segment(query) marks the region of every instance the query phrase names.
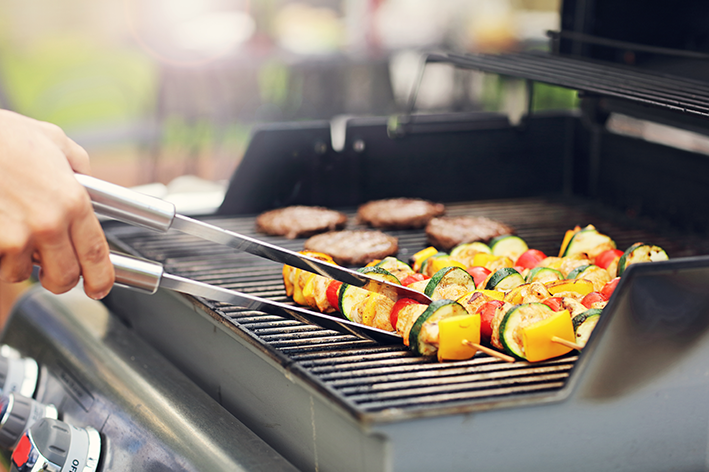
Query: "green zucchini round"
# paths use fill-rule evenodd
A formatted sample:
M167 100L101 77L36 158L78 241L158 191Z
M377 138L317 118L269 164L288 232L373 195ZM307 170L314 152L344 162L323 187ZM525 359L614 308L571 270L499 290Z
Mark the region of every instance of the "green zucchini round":
M467 310L456 301L445 299L433 301L428 307L415 321L409 333L409 348L418 354L425 356L431 356L435 354L437 350L437 346L425 343L419 339L422 329L426 323L436 323L440 320L452 316L468 314Z

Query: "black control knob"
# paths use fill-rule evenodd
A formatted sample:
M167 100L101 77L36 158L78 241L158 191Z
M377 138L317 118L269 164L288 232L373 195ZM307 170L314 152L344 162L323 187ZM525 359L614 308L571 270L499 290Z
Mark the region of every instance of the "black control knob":
M0 396L0 448L5 449L12 449L17 443L24 432L35 423L42 418L48 418L57 419L58 415L57 408L53 405L46 405L30 398L28 398L16 393Z
M78 428L56 419L44 418L36 423L22 436L11 457L11 470L19 472L36 472L40 471L61 472L95 472L98 466L101 449L101 437L97 430L91 427Z

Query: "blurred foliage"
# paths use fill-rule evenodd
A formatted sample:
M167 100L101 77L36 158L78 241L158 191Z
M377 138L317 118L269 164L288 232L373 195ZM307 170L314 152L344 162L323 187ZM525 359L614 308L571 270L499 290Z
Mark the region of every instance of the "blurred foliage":
M534 111L549 110L557 110L574 109L579 106L579 99L576 90L569 89L550 85L542 83L535 83L534 86L532 107Z
M153 62L138 51L100 46L82 37L64 35L59 37L45 39L19 52L7 47L0 50L0 64L3 86L10 99L10 106L17 111L37 119L53 122L66 129L98 126L119 122L128 122L150 115L155 101L156 70Z

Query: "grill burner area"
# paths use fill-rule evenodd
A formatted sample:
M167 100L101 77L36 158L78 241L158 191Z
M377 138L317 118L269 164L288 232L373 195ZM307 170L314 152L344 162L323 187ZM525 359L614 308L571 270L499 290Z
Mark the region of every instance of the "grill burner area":
M232 329L277 362L300 375L356 418L374 420L390 420L483 409L506 403L545 397L563 388L578 356L570 355L547 362L532 364L521 362L509 364L480 353L470 361L440 363L413 355L405 346L381 346L376 343L281 317L205 300L198 301ZM576 225L594 224L600 231L613 237L619 248L624 249L639 240L662 246L672 258L709 254L708 243L690 235L668 234L584 201L563 201L556 199L534 198L447 204L447 214L451 216L486 216L513 226L530 247L540 249L548 255L556 255L565 231ZM127 252L163 263L167 272L286 303L292 303L285 295L281 275L282 265L175 232L162 235L126 226L109 226L106 231L112 243ZM303 240L290 240L256 234L254 217L208 218L213 224L295 250L302 249ZM423 230L391 231L399 239L400 249L398 257L405 262L413 254L428 245ZM354 211L349 211L350 221L354 221Z

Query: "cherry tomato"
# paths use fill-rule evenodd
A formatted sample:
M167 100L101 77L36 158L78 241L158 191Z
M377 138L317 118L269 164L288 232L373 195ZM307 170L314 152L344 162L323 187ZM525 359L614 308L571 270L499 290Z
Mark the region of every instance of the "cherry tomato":
M620 250L616 249L610 249L600 253L595 259L594 262L595 265L604 269L607 269L612 262L616 259L621 257L624 252Z
M587 308L592 308L592 303L607 301L607 299L599 292L591 292L582 298L581 303Z
M404 278L401 282L402 285L407 286L415 282L416 282L428 279L429 277L423 274L419 273L414 273Z
M620 279L620 277L616 277L604 285L604 287L602 288L600 293L607 299L605 300L609 300L617 285Z
M342 284L343 283L335 280L332 280L328 285L326 291L326 297L330 305L339 311L340 311L339 306L339 289Z
M520 266L524 268L531 269L537 266L541 261L547 257L543 252L535 249L529 249L521 254L515 263L515 266Z
M481 318L481 325L480 329L481 335L481 342L489 344L492 336L492 321L498 308L504 304L504 302L500 300L491 300L481 305L476 312Z
M466 269L468 273L472 276L476 287L480 287L485 280L491 272L491 271L481 266L473 266Z
M406 306L413 304L417 304L419 303L415 300L407 298L402 298L397 301L393 306L390 315L390 323L395 330L398 319L399 312Z
M563 309L562 302L562 297L550 297L541 302L550 307L553 311L557 312L562 310Z

